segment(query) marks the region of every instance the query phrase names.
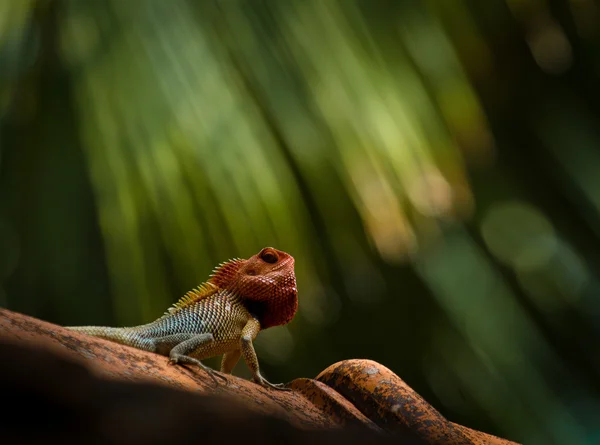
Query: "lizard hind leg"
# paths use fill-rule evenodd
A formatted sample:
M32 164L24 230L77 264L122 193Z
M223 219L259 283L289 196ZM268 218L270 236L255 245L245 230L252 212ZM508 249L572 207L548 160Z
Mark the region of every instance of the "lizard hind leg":
M239 360L241 356L241 349L236 349L231 351L226 352L223 356L221 364L221 372L227 374L231 374L235 366Z
M189 356L189 354L200 351L214 342L214 336L210 333L204 333L195 335L177 344L170 350L169 354L170 362L174 364L192 364L197 366L204 370L212 379L217 386L218 386L217 376L227 383L227 379L211 368L205 365L199 360Z

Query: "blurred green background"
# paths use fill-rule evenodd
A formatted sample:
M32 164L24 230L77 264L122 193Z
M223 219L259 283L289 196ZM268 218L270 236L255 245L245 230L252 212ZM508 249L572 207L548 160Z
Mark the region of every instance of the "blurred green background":
M247 257L270 245L295 255L301 310L290 325L262 332L256 345L266 376L274 382L314 376L338 359L371 358L389 367L452 421L529 444L600 444L600 281L595 275L600 261L600 2L591 0L1 0L0 11L0 306L61 324L133 325L154 320L186 291L205 280L215 264L232 257ZM248 375L242 363L235 373Z

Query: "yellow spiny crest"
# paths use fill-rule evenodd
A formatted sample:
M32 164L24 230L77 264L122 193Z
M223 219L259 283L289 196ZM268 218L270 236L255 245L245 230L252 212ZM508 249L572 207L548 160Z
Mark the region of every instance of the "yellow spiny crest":
M217 286L209 282L205 282L188 292L183 296L174 304L170 307L168 309L163 316L167 316L172 314L187 306L212 295L218 290Z
M212 272L209 276L209 278L212 278L220 272L229 267L233 267L244 260L240 258L232 258L232 259L220 263L214 268Z

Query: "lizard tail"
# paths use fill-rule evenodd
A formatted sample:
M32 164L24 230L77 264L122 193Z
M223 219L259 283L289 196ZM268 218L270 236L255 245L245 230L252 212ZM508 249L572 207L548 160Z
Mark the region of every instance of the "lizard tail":
M123 335L121 328L108 327L98 326L66 326L66 328L75 331L83 333L89 335L108 339L112 339L115 337L119 337Z
M68 326L65 328L96 337L102 338L108 340L125 345L135 347L139 349L148 350L152 351L154 348L140 337L139 334L132 329L128 328L105 327L101 326Z

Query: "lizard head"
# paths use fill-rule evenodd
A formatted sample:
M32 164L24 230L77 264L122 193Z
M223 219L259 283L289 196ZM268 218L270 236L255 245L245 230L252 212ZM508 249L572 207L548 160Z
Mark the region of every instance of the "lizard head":
M210 281L214 285L227 289L239 295L250 312L259 319L262 329L287 323L293 319L298 307L296 280L294 270L294 258L285 252L270 247L266 247L257 254L246 260L233 260L223 264L215 271Z

